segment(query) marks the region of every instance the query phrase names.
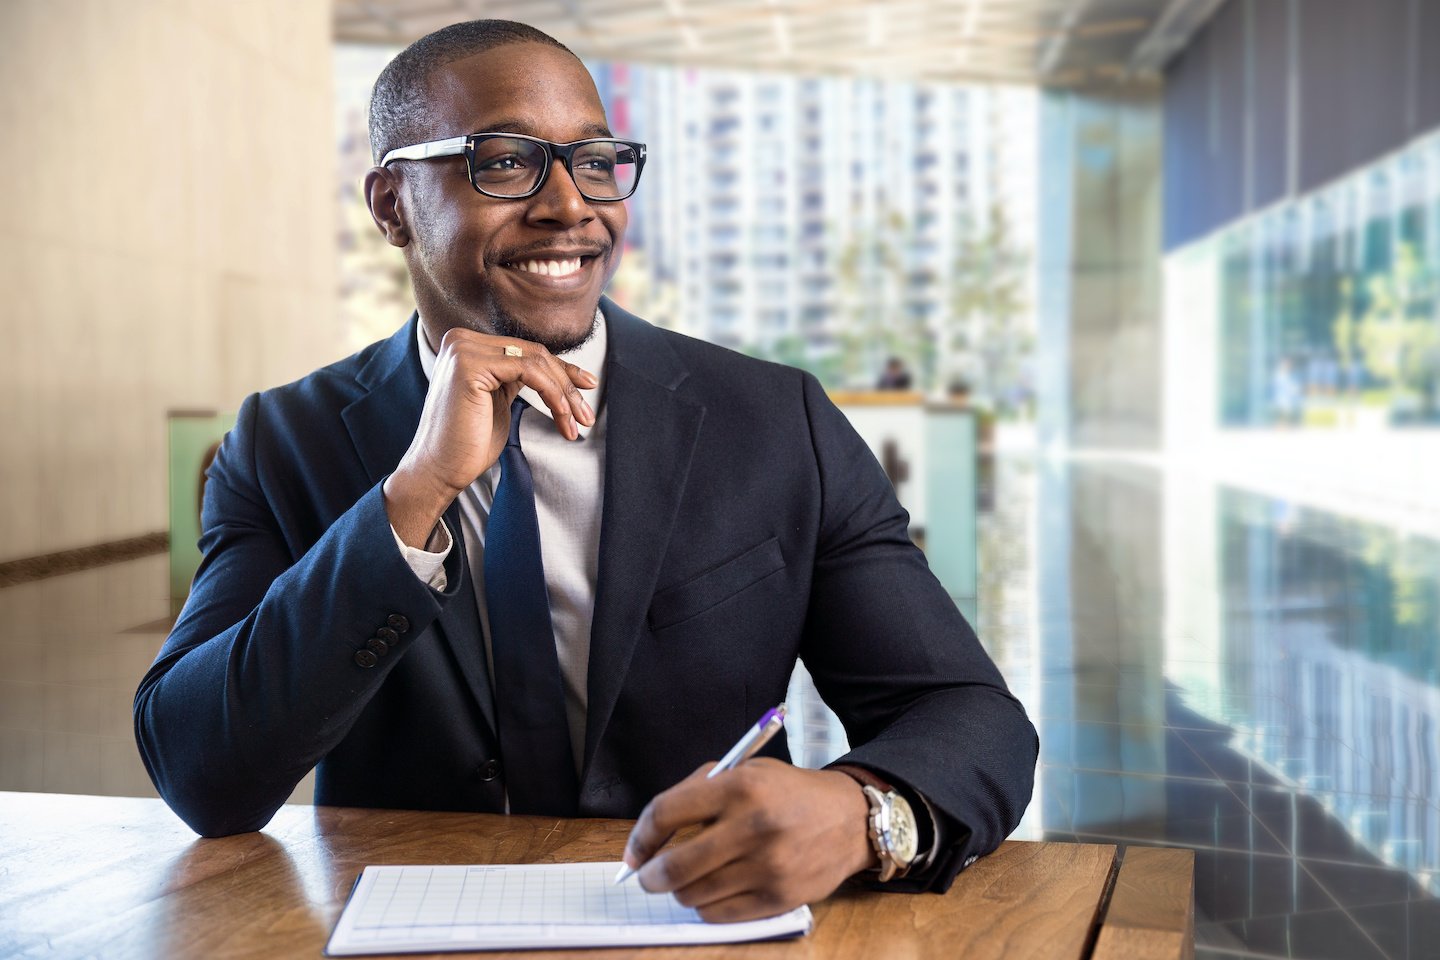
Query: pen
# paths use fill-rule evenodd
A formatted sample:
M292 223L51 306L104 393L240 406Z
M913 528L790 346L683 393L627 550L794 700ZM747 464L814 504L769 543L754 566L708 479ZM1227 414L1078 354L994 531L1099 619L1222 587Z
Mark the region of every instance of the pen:
M783 721L786 714L786 705L784 703L768 711L724 756L707 774L707 779L734 768L752 756L762 748L783 725ZM613 884L622 883L635 873L638 868L634 869L624 863L614 879Z

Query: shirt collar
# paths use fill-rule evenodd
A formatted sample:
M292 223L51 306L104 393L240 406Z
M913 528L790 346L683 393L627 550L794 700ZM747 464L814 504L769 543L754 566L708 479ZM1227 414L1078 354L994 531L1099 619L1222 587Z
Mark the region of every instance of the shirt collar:
M608 338L605 318L597 306L594 332L590 339L576 349L560 355L566 360L594 374L598 384L593 388L580 388L580 393L598 415L600 409L602 390L604 380ZM418 352L427 383L431 380L437 357L436 351L432 349L425 334L423 322L418 322L417 327ZM518 395L532 407L553 421L553 414L537 392L528 387L522 387ZM585 437L592 428L581 424L577 419L576 426L580 436Z

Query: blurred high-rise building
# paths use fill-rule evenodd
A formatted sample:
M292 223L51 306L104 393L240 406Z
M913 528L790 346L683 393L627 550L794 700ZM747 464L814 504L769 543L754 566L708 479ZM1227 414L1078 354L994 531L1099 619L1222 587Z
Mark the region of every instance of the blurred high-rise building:
M868 386L888 357L898 356L913 370L918 388L963 384L989 396L1008 388L994 344L1008 342L1010 353L1033 341L1036 96L1032 89L957 85L589 62L615 134L646 141L649 153L641 189L631 201L625 260L610 290L618 301L653 322L712 341L811 369L832 386ZM342 218L342 286L348 327L367 342L395 324L393 315L367 323L365 316L406 296L403 280L381 265L399 260L371 234L358 190L342 186L342 206L360 207ZM343 179L358 178L370 162L362 119L371 81L393 50L342 47L337 53L337 127ZM1012 266L1018 297L998 326L976 306L972 286L991 281L989 265L975 263L975 252L999 241L1015 255L996 258Z
M957 293L953 279L964 236L982 236L996 216L1006 221L1009 245L1021 252L1024 311L1013 322L1028 332L1034 273L1024 252L1032 249L1035 193L1035 94L1024 88L971 87L600 63L591 65L615 128L650 143L645 187L632 203L630 256L638 255L646 278L618 291L655 321L722 344L816 367L833 380L867 382L888 353L920 366L921 381L934 382L951 349Z

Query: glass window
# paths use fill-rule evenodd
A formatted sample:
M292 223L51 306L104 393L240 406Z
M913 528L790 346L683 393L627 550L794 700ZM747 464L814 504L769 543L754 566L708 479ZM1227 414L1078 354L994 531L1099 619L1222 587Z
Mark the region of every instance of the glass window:
M1435 136L1315 194L1292 201L1225 229L1210 246L1218 260L1220 423L1231 427L1370 428L1440 425L1440 136Z

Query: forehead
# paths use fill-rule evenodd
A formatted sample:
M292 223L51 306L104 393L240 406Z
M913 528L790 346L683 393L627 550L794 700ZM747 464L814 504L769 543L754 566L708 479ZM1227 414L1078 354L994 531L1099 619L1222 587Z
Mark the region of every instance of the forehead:
M500 128L562 142L606 134L606 116L592 78L578 59L566 51L540 44L508 44L437 68L428 79L427 120L434 136L441 137Z

